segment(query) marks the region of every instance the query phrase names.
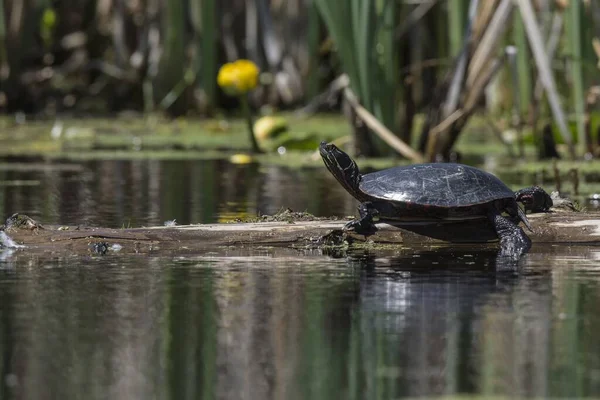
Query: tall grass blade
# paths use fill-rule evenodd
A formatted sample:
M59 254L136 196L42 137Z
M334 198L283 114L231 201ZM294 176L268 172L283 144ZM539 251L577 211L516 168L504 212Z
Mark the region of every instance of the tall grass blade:
M350 79L350 87L359 99L361 105L383 123L387 129L394 129L396 125L396 97L398 74L398 47L395 39L396 9L398 5L392 0L351 0L340 2L325 0L314 0L336 46L337 54L341 62L342 69ZM382 141L372 142L370 136L364 134L354 125L357 141L366 147L372 147L366 152L380 153L385 147Z
M373 74L374 78L379 80L384 85L377 85L374 90L374 99L373 110L379 113L379 118L391 128L395 128L397 125L396 117L397 97L397 88L402 88L398 83L398 54L393 50L396 43L394 39L395 33L395 25L397 17L396 8L391 0L378 0L376 13L379 21L375 23L381 27L378 36L374 40L381 45L381 52L379 55L380 62L375 64L377 68Z
M165 34L165 38L163 46L163 51L159 66L154 93L161 99L161 104L166 105L171 108L179 96L174 94L179 91L184 71L185 61L185 31L184 23L186 14L183 0L170 0L167 4L162 24Z
M519 6L528 38L535 60L539 73L541 81L546 91L551 109L555 120L558 126L563 139L568 146L572 158L576 157L572 139L568 129L564 112L561 106L558 93L548 57L545 51L545 48L540 29L536 19L532 5L530 0L516 0L518 6Z
M513 98L518 99L518 110L521 115L525 115L528 111L528 107L531 102L532 94L532 79L530 65L530 54L527 39L520 12L515 12L513 22L513 41L517 49L516 60L516 71L517 77L512 79L518 79L518 85L512 89L517 91Z
M463 0L447 0L448 14L448 22L449 44L450 56L453 57L457 56L460 52L463 45L464 31L465 17L466 13L464 8L467 3Z
M373 110L373 105L371 101L371 93L369 89L372 63L371 60L373 48L369 46L373 41L373 31L369 22L372 17L373 10L372 1L360 0L352 0L352 5L353 19L355 23L353 31L356 40L358 44L357 48L360 95L362 103L369 109Z
M496 46L505 30L507 26L507 22L513 10L513 0L502 0L498 6L476 49L474 53L468 68L467 87L471 87L486 64L493 55L497 48Z
M245 44L246 56L244 57L258 62L260 53L259 48L259 38L258 27L259 27L257 6L255 0L246 0L245 3Z
M350 77L350 85L356 93L358 90L358 86L359 79L357 72L354 54L352 50L353 46L348 46L354 42L352 32L352 25L348 18L350 14L344 4L325 0L314 0L329 31L329 32L336 44L338 55L343 66L344 72Z
M577 131L578 142L581 153L585 152L585 128L584 113L585 109L584 100L584 87L582 65L581 56L582 58L581 39L581 26L582 22L581 15L581 1L569 1L568 13L569 17L567 21L568 47L571 51L571 59L570 66L573 88L573 97L575 112Z
M201 4L201 15L202 27L199 53L201 56L196 67L196 73L200 72L200 84L206 96L207 106L210 108L214 107L216 101L217 85L216 87L217 66L218 58L217 54L218 20L216 11L216 0L192 0Z
M0 70L4 69L7 63L6 54L7 56L6 47L6 30L5 21L4 2L0 2Z
M562 30L563 26L563 16L561 12L555 12L552 20L549 32L549 36L546 45L546 53L549 60L553 59L557 49L561 35ZM538 104L542 100L544 89L543 83L538 76L534 90L534 105Z
M452 81L448 92L447 99L444 105L443 116L444 119L451 115L457 109L461 90L463 86L468 59L468 48L472 32L473 22L477 12L478 4L478 0L471 0L469 6L468 18L463 41L463 47L460 54Z
M519 89L521 85L518 67L518 60L520 55L517 48L514 46L507 46L507 52L512 84L513 101L511 125L516 129L519 153L519 157L524 157L524 145L522 131L521 107L520 91Z
M396 30L395 37L396 41L402 39L404 35L408 33L411 28L417 23L437 4L437 0L422 1L418 6L411 11L409 15L400 22Z

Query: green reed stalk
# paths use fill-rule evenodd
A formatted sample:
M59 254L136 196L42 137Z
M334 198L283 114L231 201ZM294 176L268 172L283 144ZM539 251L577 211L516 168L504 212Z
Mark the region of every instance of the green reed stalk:
M170 107L175 102L181 93L182 75L184 73L185 59L185 23L186 13L183 0L171 0L167 2L163 23L165 34L164 48L157 77L158 87L155 87L155 94L163 97L160 105Z
M585 151L584 111L585 107L584 102L584 85L581 58L582 53L581 44L581 1L570 1L568 9L567 29L568 39L568 46L571 50L571 61L570 66L572 77L573 90L572 92L576 117L578 144L583 154Z
M462 49L464 37L464 28L466 11L465 7L468 7L469 3L468 1L460 0L450 0L447 2L448 12L448 23L449 45L450 57L456 57Z
M395 43L395 32L397 16L396 8L388 0L378 0L377 7L377 12L381 22L378 22L380 29L377 40L381 45L383 52L379 55L380 61L379 67L376 72L380 75L379 81L385 82L385 86L377 88L375 93L373 106L375 115L380 115L380 119L392 130L396 125L396 106L395 101L396 97L392 94L391 101L381 97L390 95L390 91L402 91L402 86L398 84L399 55L393 50Z
M216 13L216 0L194 0L200 1L202 5L201 9L202 35L198 52L201 56L197 66L196 71L200 71L201 77L200 83L206 95L208 108L215 105L217 89L216 84L217 64L218 60L217 53L217 42L218 28L217 23L218 19Z
M519 97L520 112L521 116L526 115L532 98L532 81L530 55L527 39L522 19L520 13L517 9L513 16L513 41L518 51L516 59L519 87L512 89L519 92L514 94Z
M252 152L257 154L262 152L257 142L255 132L254 134L253 120L251 111L248 99L247 94L243 93L245 94L240 95L239 98L241 105L243 116L246 122L249 136L249 140L251 144L252 148Z

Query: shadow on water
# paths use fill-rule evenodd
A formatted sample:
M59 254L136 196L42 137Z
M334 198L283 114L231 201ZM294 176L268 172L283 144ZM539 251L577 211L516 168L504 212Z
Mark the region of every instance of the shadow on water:
M600 327L597 305L600 301L600 253L594 248L556 248L552 254L536 246L525 258L519 274L499 274L493 267L497 253L448 250L384 253L361 253L342 258L328 258L315 253L230 251L226 257L209 254L188 258L151 258L116 256L77 258L38 258L22 253L0 262L0 392L3 398L107 398L344 399L385 398L465 393L516 396L583 396L600 394L600 346L596 333Z

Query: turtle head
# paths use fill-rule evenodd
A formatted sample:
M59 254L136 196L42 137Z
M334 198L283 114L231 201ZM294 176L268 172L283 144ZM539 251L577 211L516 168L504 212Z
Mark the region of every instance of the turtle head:
M326 167L343 187L356 198L360 200L361 197L360 192L359 185L361 177L359 169L354 160L346 153L333 144L329 144L323 141L319 146L319 151Z

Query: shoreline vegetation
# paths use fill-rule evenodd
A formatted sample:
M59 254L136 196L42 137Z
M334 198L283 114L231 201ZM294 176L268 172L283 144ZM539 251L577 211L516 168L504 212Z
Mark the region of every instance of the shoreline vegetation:
M29 118L53 120L52 135L59 136L69 114L76 116L136 113L145 121L160 120L178 130L187 119L210 125L217 119L216 130L233 115L244 117L246 133L252 133L252 115L276 115L301 109L306 118L319 120L321 111L344 115L346 143L354 155L368 158L398 156L413 160L454 161L473 119L483 119L489 127L484 141L495 141L521 159L530 145L538 158L592 159L600 154L597 75L600 52L600 7L595 1L538 1L526 0L397 2L357 0L335 3L324 0L265 1L195 0L189 2L156 0L126 4L85 0L73 5L57 3L26 3L10 0L0 6L0 111L14 117L18 124L30 124ZM120 138L136 149L153 142L122 127ZM90 135L104 146L105 139L94 130L67 130L85 146ZM243 141L228 139L230 146L260 151L253 133ZM192 141L195 147L214 148L219 140ZM300 130L291 128L289 140L306 141ZM185 148L190 142L176 141L172 146ZM4 124L4 131L14 132L15 126ZM320 140L329 138L318 129Z

